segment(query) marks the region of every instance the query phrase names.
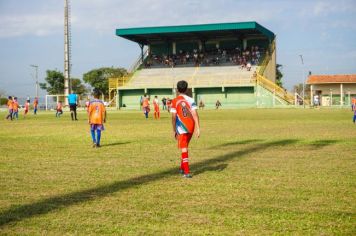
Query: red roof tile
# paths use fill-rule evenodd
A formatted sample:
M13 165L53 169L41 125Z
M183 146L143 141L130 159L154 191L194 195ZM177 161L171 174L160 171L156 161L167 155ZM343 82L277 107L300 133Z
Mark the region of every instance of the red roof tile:
M351 74L347 75L312 75L308 77L307 84L315 84L334 83L356 83L356 74Z

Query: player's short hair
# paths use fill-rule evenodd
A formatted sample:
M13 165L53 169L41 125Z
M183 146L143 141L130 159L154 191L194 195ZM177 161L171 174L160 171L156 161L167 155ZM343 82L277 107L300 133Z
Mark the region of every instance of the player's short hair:
M186 81L182 80L178 82L177 85L177 89L179 93L184 93L186 92L188 87L188 83Z
M99 98L101 94L101 93L98 89L94 88L92 94L95 98Z

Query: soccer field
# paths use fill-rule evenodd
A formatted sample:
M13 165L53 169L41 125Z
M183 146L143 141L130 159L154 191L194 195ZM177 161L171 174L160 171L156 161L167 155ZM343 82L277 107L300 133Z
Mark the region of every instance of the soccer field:
M216 235L307 234L328 235L333 234L356 235L356 126L352 122L352 111L340 109L248 109L244 110L210 110L199 112L201 123L201 138L192 140L190 146L190 160L192 179L184 179L178 173L180 154L172 134L169 113L163 112L161 120L145 120L142 112L124 111L110 111L102 138L102 147L97 149L92 148L86 113L79 113L79 121L71 122L68 112L58 119L53 112L42 112L36 117L31 114L25 119L12 122L0 119L0 234L38 235L43 234L62 235L66 234L181 235Z

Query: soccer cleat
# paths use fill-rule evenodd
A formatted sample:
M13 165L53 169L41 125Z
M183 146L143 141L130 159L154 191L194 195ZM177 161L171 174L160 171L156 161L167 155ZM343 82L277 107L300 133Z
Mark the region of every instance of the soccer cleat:
M191 178L193 177L189 174L184 174L183 177L186 178Z
M98 144L94 143L92 145L93 148L97 147L97 145Z
M100 144L96 144L96 148L100 148L102 146Z

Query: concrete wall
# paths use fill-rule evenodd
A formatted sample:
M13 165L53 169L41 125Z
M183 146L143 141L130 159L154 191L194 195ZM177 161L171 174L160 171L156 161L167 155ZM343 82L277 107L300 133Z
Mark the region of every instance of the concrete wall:
M276 79L276 48L271 55L271 59L268 63L263 74L266 78L275 83Z

